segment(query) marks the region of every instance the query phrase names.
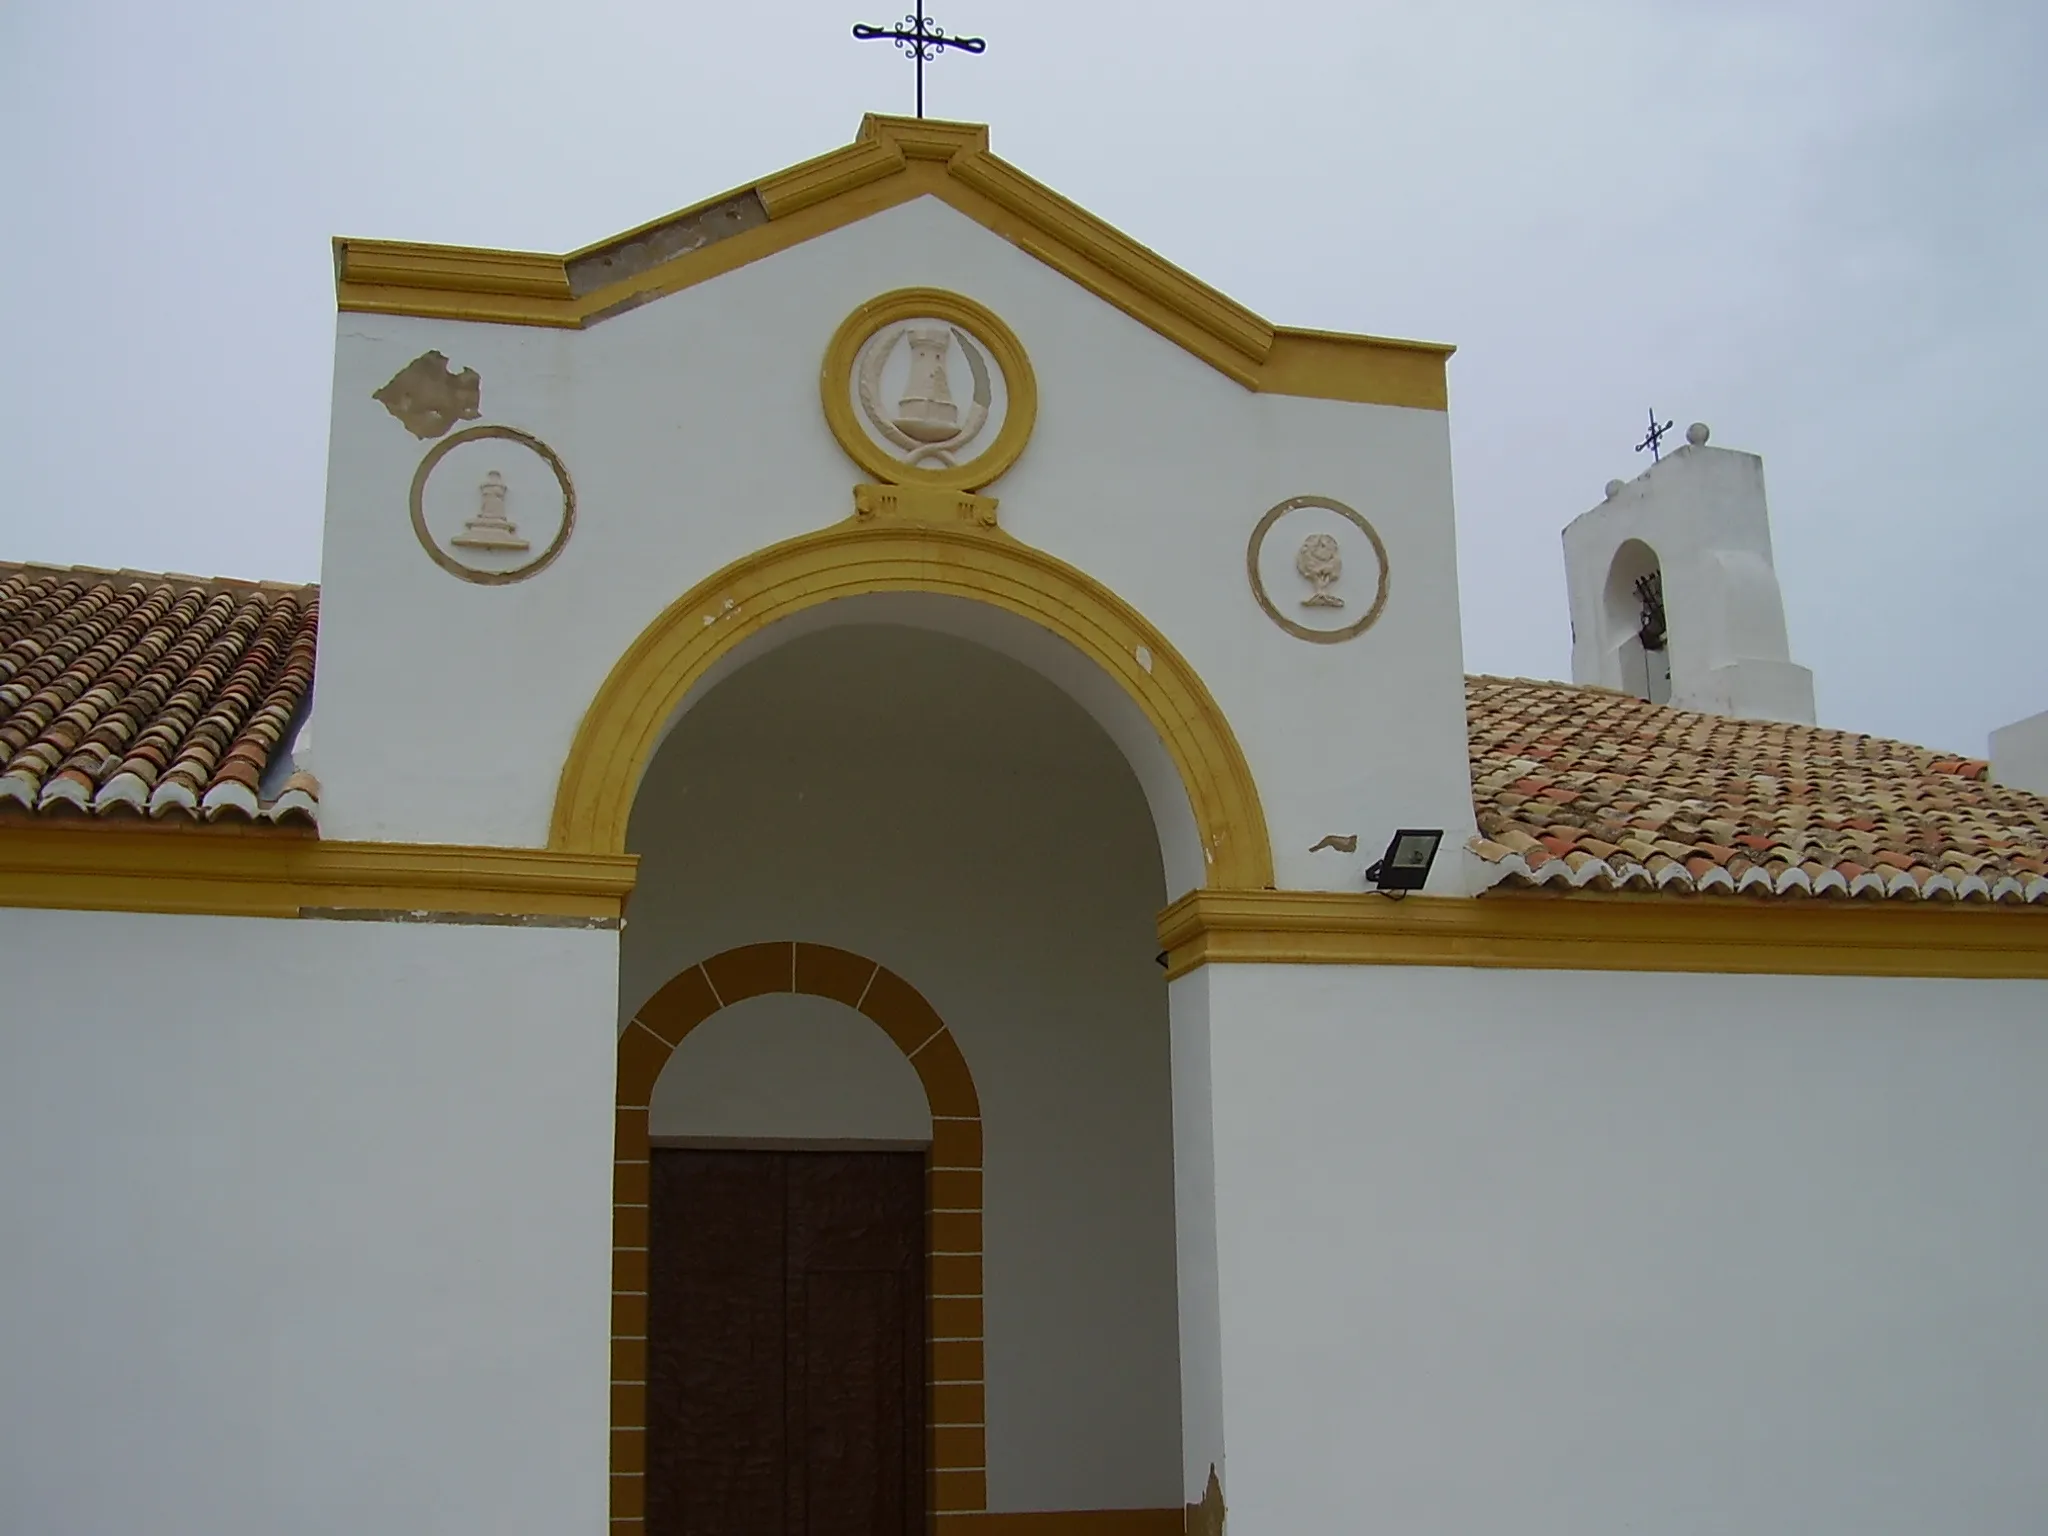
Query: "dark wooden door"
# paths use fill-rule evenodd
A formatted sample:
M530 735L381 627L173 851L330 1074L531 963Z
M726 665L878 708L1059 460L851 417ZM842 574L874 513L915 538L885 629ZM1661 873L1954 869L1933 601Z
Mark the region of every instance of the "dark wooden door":
M917 1153L654 1150L651 1170L647 1510L648 1536L921 1536L924 1525L924 1159Z

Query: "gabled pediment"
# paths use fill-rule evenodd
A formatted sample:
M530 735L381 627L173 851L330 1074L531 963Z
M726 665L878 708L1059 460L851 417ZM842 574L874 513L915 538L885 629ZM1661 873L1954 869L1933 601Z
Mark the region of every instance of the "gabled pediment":
M454 320L581 329L919 197L937 198L1246 387L1258 391L1441 410L1446 407L1446 345L1275 326L989 152L986 126L869 115L854 144L582 250L552 255L343 238L335 241L339 309Z

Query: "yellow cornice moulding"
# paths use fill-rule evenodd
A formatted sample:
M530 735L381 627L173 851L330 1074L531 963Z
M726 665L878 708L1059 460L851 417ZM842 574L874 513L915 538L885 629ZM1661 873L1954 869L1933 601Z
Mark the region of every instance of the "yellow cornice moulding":
M335 241L339 309L486 323L581 329L645 301L687 288L917 197L933 195L1250 389L1272 393L1445 411L1449 345L1275 326L989 152L986 126L869 115L855 143L567 256L340 238ZM766 218L576 296L569 269L664 228L754 201Z
M1161 912L1157 924L1170 978L1216 963L1344 964L1703 973L2014 979L2048 979L2048 913L1980 906L1772 901L1673 897L1498 895L1472 899L1410 897L1399 901L1375 894L1212 890L1193 891Z
M0 829L0 906L291 918L306 911L421 913L617 922L634 884L637 856L487 847L324 841L306 836L242 834L210 829L109 829L90 826L14 826Z
M518 252L423 245L389 241L336 239L337 280L357 284L565 301L572 297L563 257Z

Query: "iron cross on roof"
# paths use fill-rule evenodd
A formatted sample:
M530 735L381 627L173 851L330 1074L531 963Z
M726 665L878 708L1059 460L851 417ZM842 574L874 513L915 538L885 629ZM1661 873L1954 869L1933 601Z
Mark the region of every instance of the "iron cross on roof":
M1673 423L1667 420L1660 425L1657 420L1655 412L1652 408L1649 413L1649 429L1643 441L1637 444L1635 451L1640 452L1647 449L1653 453L1653 462L1661 462L1661 440L1672 428Z
M853 36L860 40L888 39L909 54L914 61L916 72L916 116L924 117L923 69L926 63L937 58L944 50L950 48L977 55L985 51L986 43L982 38L950 37L927 20L920 1L915 10L894 28L887 29L861 24L853 25Z

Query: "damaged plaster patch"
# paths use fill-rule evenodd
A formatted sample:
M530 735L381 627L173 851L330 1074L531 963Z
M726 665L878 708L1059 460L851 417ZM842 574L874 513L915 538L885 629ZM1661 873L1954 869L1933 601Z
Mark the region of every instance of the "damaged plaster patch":
M566 272L572 297L580 298L610 284L625 281L675 259L768 222L767 211L755 191L750 188L730 198L680 215L629 237L585 252L567 263ZM604 314L620 313L634 305L629 300Z
M429 350L408 364L371 396L414 435L422 439L439 438L459 421L480 418L480 376L473 368L451 371L447 357L438 350Z
M471 913L427 910L300 907L299 916L308 919L415 924L419 923L511 927L538 929L571 929L618 931L625 925L622 918L543 914Z

